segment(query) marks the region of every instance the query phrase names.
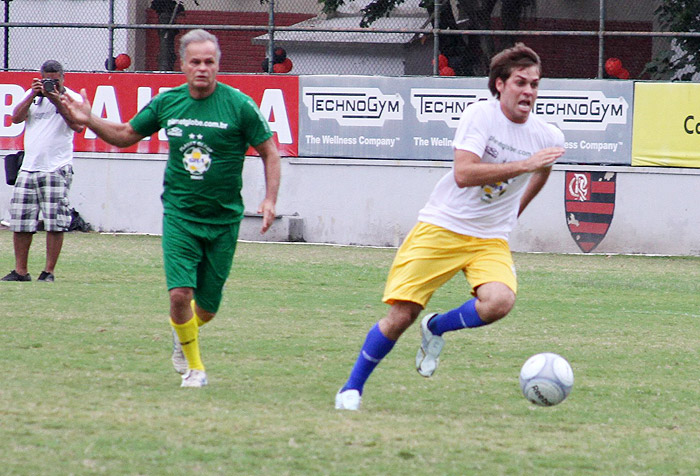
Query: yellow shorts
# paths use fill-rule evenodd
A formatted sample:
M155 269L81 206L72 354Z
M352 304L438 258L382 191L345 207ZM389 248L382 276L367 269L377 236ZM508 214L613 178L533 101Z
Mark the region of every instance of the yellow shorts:
M508 243L502 239L484 239L459 234L435 225L419 222L410 232L399 249L392 264L384 291L383 301L391 305L396 301L408 301L417 303L425 308L433 293L452 278L461 269L473 290L482 284L490 282L502 282L517 294L517 282L515 269Z

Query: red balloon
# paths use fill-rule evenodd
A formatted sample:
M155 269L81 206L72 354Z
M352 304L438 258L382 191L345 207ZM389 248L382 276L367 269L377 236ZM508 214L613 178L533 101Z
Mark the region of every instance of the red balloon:
M288 58L285 59L285 60L280 63L274 64L273 67L273 72L276 73L289 73L291 70L293 66L292 61Z
M617 77L620 79L625 79L625 80L630 78L630 74L628 70L624 68L620 68L622 69L617 73Z
M605 66L605 70L609 76L617 76L623 68L621 60L615 57L611 57L606 61Z
M283 73L288 73L292 70L293 66L293 64L290 58L285 58L285 60L281 63L283 67Z
M452 68L448 66L445 67L440 69L439 71L439 75L442 76L455 76L456 74L453 68Z
M118 70L124 70L130 66L131 64L131 59L128 54L124 54L122 53L117 56L114 61L115 68Z

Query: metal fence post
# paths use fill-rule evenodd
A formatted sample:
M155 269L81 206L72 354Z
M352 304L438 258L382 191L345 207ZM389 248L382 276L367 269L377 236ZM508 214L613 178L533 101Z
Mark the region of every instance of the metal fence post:
M273 68L274 48L274 0L269 0L268 30L269 41L268 44L268 58L267 67L270 74L274 72Z
M604 42L605 20L605 0L600 0L599 13L599 40L598 63L598 79L603 79L603 68L605 52L604 51Z
M106 68L107 70L111 70L115 69L114 60L113 62L114 54L114 0L109 0L108 40L108 52Z
M9 27L5 26L4 29L4 69L7 70L9 66ZM5 10L4 19L5 23L9 23L9 11L10 13L9 2L12 0L4 0L5 6L4 12Z
M439 75L439 69L438 58L440 53L439 44L439 36L436 32L439 28L439 22L440 0L434 0L434 10L433 17L434 15L433 26L433 35L434 39L433 44L433 75L435 76Z

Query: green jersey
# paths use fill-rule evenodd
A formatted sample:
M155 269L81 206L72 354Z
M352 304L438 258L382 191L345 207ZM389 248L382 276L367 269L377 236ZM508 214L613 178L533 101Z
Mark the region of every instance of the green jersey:
M242 220L244 208L241 195L243 166L246 152L250 145L259 145L273 135L269 126L252 99L238 90L222 83L217 83L214 93L203 99L195 99L190 96L188 85L184 84L158 95L131 120L130 124L138 134L149 136L164 127L169 143L169 156L165 172L162 199L165 214L201 223L218 224L230 224Z

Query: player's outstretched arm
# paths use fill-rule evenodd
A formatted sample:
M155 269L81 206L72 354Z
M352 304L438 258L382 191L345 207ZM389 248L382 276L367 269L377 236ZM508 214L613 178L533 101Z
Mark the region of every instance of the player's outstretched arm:
M552 165L564 153L564 149L559 147L541 149L526 160L501 163L484 163L479 156L472 152L459 149L455 150L454 171L455 180L459 187L479 186L502 181Z
M145 137L137 133L132 127L130 123L119 123L110 121L96 116L92 113L85 89L81 89L82 102L74 99L66 94L60 97L67 113L67 117L73 123L86 126L92 130L103 140L113 145L120 147L127 147L136 143Z
M521 199L518 214L519 217L528 205L540 191L544 186L548 179L551 172L551 167L543 167L534 172Z
M257 212L263 214L263 221L261 233L265 233L273 223L276 215L275 209L281 177L281 172L280 155L274 142L271 138L254 147L261 157L264 169L266 188L266 192L265 197L258 208Z

